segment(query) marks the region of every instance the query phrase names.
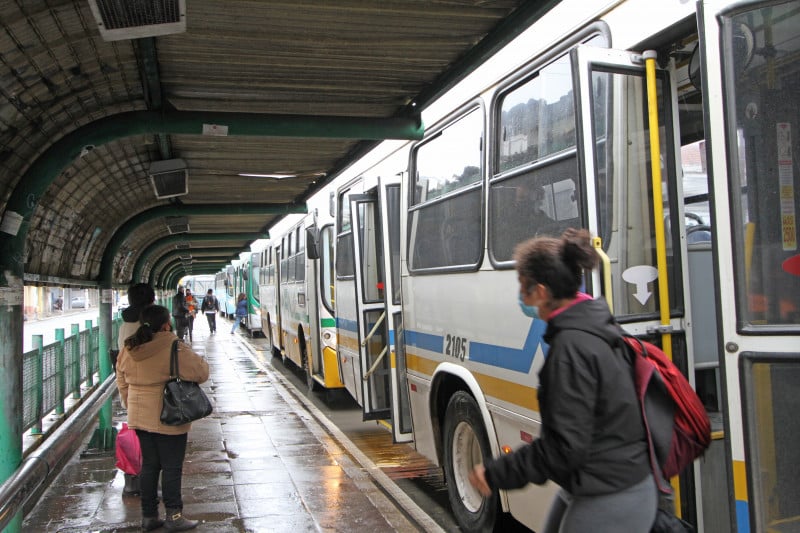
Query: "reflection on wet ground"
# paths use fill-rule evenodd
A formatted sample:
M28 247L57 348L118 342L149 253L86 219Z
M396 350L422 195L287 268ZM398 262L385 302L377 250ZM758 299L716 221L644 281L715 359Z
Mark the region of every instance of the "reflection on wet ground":
M190 433L183 479L184 512L187 517L204 521L197 531L239 532L360 531L415 531L419 530L370 478L314 420L309 414L298 407L271 370L256 365L238 336L209 336L196 328L193 347L207 358L211 367L211 380L204 386L216 408L212 416L194 423ZM72 459L24 520L23 532L138 531L141 518L138 497L122 497L123 475L115 467L113 453L87 454ZM121 423L126 415L116 404L114 408L115 421Z

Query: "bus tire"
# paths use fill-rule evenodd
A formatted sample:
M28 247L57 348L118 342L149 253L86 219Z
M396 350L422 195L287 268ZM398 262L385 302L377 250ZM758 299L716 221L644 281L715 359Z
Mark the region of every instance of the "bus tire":
M469 483L468 476L476 464L482 464L492 455L488 438L477 403L469 393L458 390L449 401L444 420L444 463L449 498L454 515L464 531L479 532L489 532L493 531L498 512L498 497L496 492L486 499Z

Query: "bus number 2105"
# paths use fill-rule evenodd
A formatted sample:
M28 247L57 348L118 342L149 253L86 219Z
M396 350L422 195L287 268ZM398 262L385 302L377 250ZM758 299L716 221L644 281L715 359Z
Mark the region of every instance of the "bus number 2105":
M455 336L450 334L446 334L445 339L445 354L456 358L462 361L465 361L467 350L467 338Z

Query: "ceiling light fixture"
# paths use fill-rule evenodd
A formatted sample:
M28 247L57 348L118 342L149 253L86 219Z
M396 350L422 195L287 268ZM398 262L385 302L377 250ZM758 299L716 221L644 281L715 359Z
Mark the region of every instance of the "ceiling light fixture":
M296 178L297 176L293 174L271 174L249 173L239 173L238 176L247 177L265 178L276 179L281 179Z

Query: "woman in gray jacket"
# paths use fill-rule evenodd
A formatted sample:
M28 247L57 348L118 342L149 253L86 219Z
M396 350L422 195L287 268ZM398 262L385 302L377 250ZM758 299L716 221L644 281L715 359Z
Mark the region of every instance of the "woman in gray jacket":
M651 471L645 432L633 381L633 371L628 360L610 347L621 343L621 331L605 302L579 292L584 270L594 268L599 261L587 230L568 229L560 239L545 237L532 239L518 245L514 255L520 288L519 303L525 315L548 322L544 338L550 347L539 375L538 399L541 415L541 432L539 438L513 452L476 467L469 479L483 495L490 496L493 490L521 488L530 482L540 485L550 479L562 487L551 506L542 533L614 532L647 533L657 515L657 488Z
M182 516L183 503L181 493L182 471L190 423L178 426L168 426L161 423L160 416L163 404L163 391L166 383L170 378L170 361L172 344L178 339L171 331L170 312L166 307L152 305L142 310L140 317L142 324L134 335L125 340L125 347L118 358L116 379L122 403L128 410L128 425L136 430L142 452L142 468L140 476L142 518L142 530L149 531L163 526L170 531L181 531L194 528L199 523ZM209 378L209 366L205 360L184 343L178 341L178 357L179 377L184 380L202 383ZM161 475L161 490L166 513L166 521L159 520L157 486Z

